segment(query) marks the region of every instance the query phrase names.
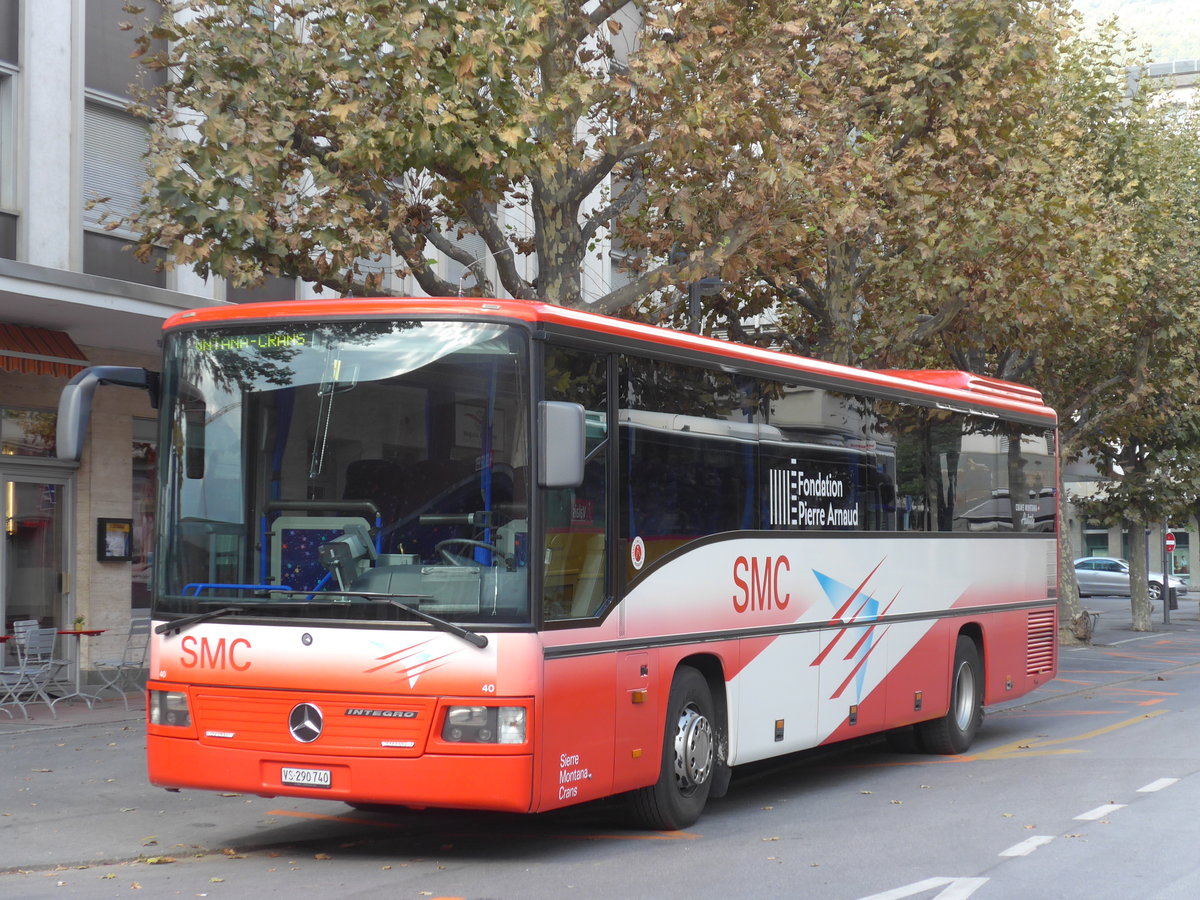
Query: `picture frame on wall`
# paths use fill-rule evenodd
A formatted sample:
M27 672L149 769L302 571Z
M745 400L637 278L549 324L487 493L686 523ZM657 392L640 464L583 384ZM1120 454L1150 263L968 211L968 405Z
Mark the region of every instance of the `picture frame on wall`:
M97 560L103 562L132 561L132 518L97 518Z

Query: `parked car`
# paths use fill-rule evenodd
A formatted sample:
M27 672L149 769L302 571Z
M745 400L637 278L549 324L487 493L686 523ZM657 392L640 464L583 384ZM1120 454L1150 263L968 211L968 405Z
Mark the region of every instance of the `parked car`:
M1074 560L1075 574L1081 596L1096 595L1115 595L1126 596L1130 595L1130 578L1128 562L1122 559L1106 557L1086 557ZM1150 572L1148 579L1148 591L1150 599L1156 603L1161 597L1162 573ZM1172 599L1187 592L1188 588L1187 584L1170 575L1168 581Z

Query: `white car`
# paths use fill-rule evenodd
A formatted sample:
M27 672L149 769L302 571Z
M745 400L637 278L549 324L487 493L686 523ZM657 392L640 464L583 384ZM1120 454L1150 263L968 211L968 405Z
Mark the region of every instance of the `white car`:
M1130 596L1129 564L1125 560L1107 557L1086 557L1074 560L1075 574L1081 596L1095 595ZM1161 599L1162 573L1150 572L1148 578L1148 591L1150 599L1155 602ZM1172 596L1176 597L1187 592L1189 586L1170 575L1168 581Z

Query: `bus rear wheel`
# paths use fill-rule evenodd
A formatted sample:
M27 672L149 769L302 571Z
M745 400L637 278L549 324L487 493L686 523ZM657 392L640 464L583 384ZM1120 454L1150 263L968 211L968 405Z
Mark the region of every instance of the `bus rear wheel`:
M968 635L958 635L952 673L950 706L945 716L914 726L921 745L927 752L950 755L965 753L975 738L982 721L983 709L983 676L981 660L975 643Z
M631 812L636 822L644 827L660 830L675 830L689 826L699 818L711 790L716 763L716 735L713 723L713 704L708 683L701 673L694 668L683 666L676 672L669 695L659 777L655 784L635 791L630 797Z

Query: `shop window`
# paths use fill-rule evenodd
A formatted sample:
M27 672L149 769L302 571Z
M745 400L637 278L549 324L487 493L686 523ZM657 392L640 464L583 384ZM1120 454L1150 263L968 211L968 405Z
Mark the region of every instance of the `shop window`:
M7 456L38 457L54 457L56 450L56 431L57 415L53 412L8 408L0 410L0 454Z
M133 419L132 471L132 526L131 606L134 610L150 608L151 561L156 517L156 496L155 491L157 456L156 424L153 420Z

